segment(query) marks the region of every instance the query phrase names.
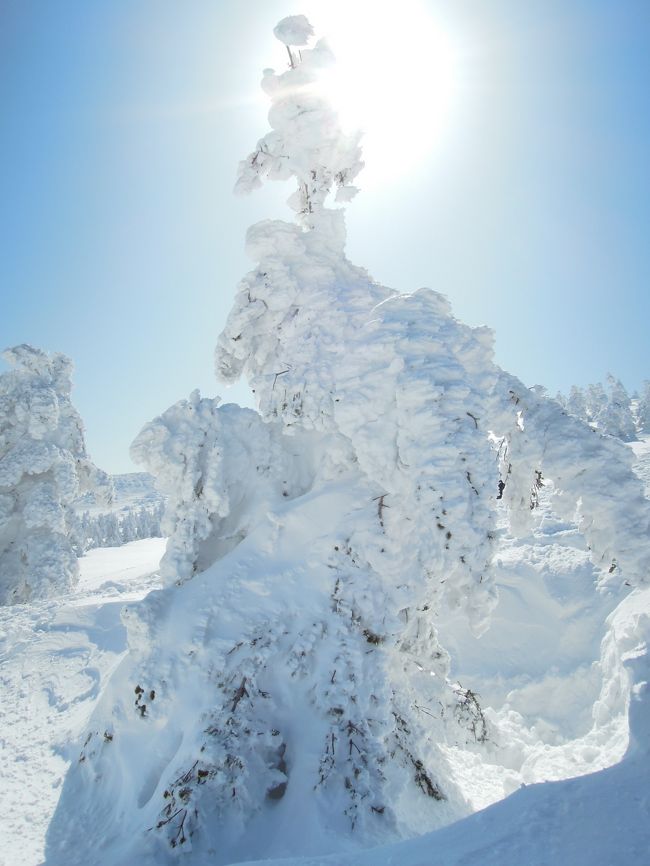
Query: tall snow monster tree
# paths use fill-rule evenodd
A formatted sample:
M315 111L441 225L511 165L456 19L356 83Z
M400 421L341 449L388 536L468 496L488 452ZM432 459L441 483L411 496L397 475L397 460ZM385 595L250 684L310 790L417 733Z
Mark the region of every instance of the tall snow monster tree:
M6 350L2 356L14 368L0 376L0 604L23 603L71 589L78 578L78 566L72 538L76 520L71 504L83 492L94 489L108 504L112 497L112 484L109 477L89 460L86 450L82 420L70 400L72 364L69 358L59 353L49 354L24 343Z
M168 863L180 852L193 852L189 862L214 863L366 846L423 832L471 810L448 772L445 745L482 749L492 734L476 696L449 677L449 655L438 639L436 624L449 610L464 612L476 633L486 628L496 599L491 572L499 511L507 515L511 532L526 531L541 486L550 475L558 512L578 518L604 583L641 581L649 573L648 508L624 445L599 434L494 365L490 330L468 327L453 317L447 299L428 288L404 295L378 284L345 257L344 211L327 203L350 201L362 163L358 135L345 133L319 82L333 59L324 40L308 48L312 30L304 16L292 16L275 29L291 61L284 72L265 71L262 86L270 99L269 131L240 165L237 191L248 192L267 179L294 180L293 221L265 220L249 229L245 246L255 266L242 280L216 351L217 377L227 383L246 376L258 400L257 412L193 393L146 426L133 445L133 456L154 473L168 498L167 531L171 536L162 569L167 586L123 611L130 651L102 696L77 763L71 768L49 838L51 852L65 852L67 863ZM604 489L600 479L605 463L618 482Z

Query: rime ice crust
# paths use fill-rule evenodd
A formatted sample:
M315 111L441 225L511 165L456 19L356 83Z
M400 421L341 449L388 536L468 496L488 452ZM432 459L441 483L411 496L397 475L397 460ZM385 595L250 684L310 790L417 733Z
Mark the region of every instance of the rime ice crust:
M78 568L72 537L75 525L72 503L79 493L92 488L109 501L113 491L109 477L94 466L87 456L81 419L70 400L72 367L70 359L59 353L49 354L26 344L5 350L3 357L14 369L0 376L0 604L22 603L71 589L77 580Z

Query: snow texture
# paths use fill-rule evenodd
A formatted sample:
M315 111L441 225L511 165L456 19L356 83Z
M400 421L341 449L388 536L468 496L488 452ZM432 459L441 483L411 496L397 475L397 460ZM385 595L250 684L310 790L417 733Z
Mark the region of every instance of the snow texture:
M93 489L108 503L113 495L110 478L91 463L86 452L82 422L70 399L72 363L66 356L56 353L51 355L25 344L4 351L3 356L15 369L0 376L0 604L23 603L70 589L76 582L78 571L72 536L75 521L72 504L81 491Z

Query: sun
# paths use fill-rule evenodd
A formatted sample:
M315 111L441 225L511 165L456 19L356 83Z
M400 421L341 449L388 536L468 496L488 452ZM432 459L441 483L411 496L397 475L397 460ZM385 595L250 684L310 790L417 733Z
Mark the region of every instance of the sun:
M459 64L457 47L450 35L419 0L402 0L398 3L362 2L351 0L330 0L326 3L313 3L309 11L317 33L325 35L337 59L335 71L327 77L326 88L333 104L338 109L344 128L364 130L364 157L367 166L362 175L362 186L367 187L403 176L440 144L450 127L458 93Z

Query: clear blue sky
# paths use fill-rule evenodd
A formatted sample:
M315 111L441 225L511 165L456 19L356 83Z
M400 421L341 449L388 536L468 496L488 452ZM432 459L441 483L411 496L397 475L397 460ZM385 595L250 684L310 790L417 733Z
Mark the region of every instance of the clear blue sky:
M231 195L237 163L267 130L265 102L257 95L261 69L284 62L270 30L280 17L306 10L317 26L319 1L262 0L59 2L3 0L0 4L0 261L2 347L24 342L71 355L76 365L74 400L85 421L90 455L108 471L129 471L128 445L144 423L198 386L204 394L245 401L246 389L226 391L213 379L212 353L238 281L250 266L243 253L244 230L259 218L290 216L283 203L287 190L270 187L246 200ZM457 109L442 145L404 176L371 186L348 209L348 255L382 282L406 292L425 285L447 293L459 318L496 329L497 361L529 384L542 383L553 391L598 380L610 369L632 390L650 375L649 307L650 271L650 3L645 0L422 0L459 45L464 73ZM373 15L398 14L402 4L368 3L368 39L372 39Z

